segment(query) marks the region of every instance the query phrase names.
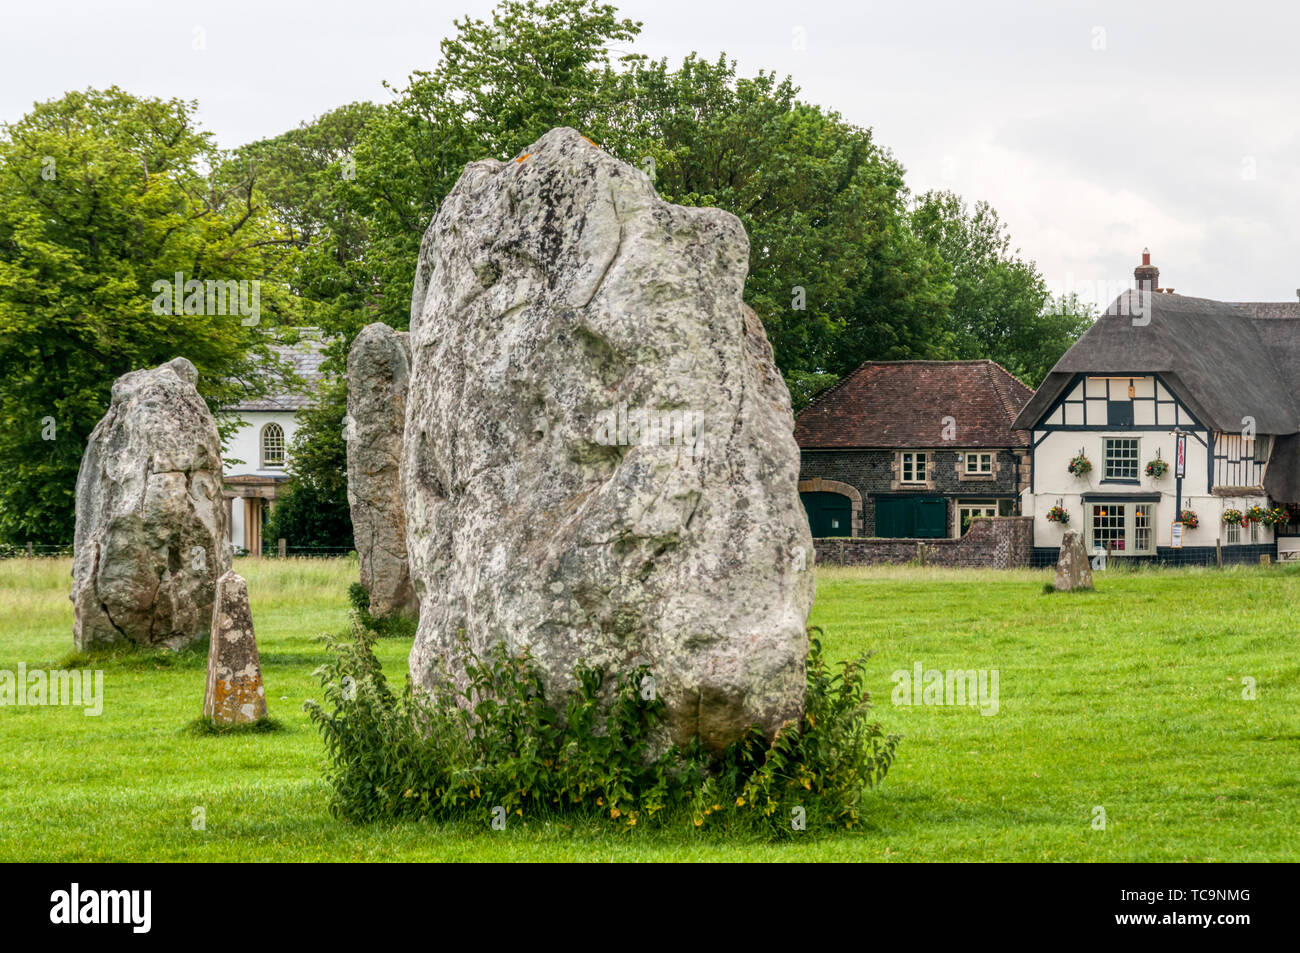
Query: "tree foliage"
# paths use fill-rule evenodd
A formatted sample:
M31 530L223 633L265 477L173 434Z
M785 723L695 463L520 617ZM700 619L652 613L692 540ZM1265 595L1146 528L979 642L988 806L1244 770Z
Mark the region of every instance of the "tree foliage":
M73 93L39 105L17 122L0 127L0 368L0 538L62 544L72 539L75 482L86 439L108 406L112 382L121 374L185 355L198 369L200 390L214 410L271 388L285 371L268 349L271 328L290 303L279 281L292 259L251 178L223 178L208 173L223 161L209 134L196 129L193 102L140 98L114 88ZM154 281L173 281L176 272L188 279L261 281L259 323L246 325L239 314L156 313Z
M1065 350L1087 329L1094 315L1074 296L1053 300L1034 262L1022 260L997 212L985 202L978 202L971 211L960 197L950 192L930 192L920 197L912 213L912 228L926 245L936 250L949 270L954 292L943 327L942 348L945 357L956 359L992 358L1030 385L1036 387Z
M0 129L0 362L0 538L65 541L71 533L73 483L85 439L105 408L114 377L183 353L199 367L202 391L214 409L275 386L279 372L266 347L275 324L318 326L328 343L322 386L292 446L292 475L331 525L346 506L344 361L355 333L374 320L405 329L421 237L468 161L511 158L555 125L574 126L617 157L645 170L669 202L720 207L739 216L750 238L750 272L744 296L763 320L796 409L865 360L992 358L1035 385L1092 319L1075 298L1052 301L1034 263L1021 257L993 208L943 192L911 197L901 164L865 129L802 99L789 77L737 75L735 61L688 56L675 68L630 51L641 25L596 0L503 0L487 19L464 17L441 43L438 61L392 87L393 103L350 103L280 135L225 154L194 124L194 103L135 98L117 89L69 94ZM192 278L260 279L264 320L255 328L219 315L153 315L151 283L178 272ZM40 439L51 417L59 438Z

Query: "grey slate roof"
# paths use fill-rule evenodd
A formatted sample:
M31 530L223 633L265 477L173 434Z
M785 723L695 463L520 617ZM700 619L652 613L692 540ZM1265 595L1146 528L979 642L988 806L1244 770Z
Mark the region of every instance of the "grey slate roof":
M1126 293L1093 325L1055 365L1013 426L1031 430L1077 374L1135 375L1158 373L1178 398L1209 428L1230 433L1242 430L1243 418L1254 417L1257 433L1278 436L1265 479L1265 487L1276 500L1300 502L1300 439L1288 435L1300 434L1300 302L1265 303L1230 303L1161 292L1150 296L1149 323L1135 325L1133 315L1140 312L1135 291Z
M226 408L231 411L295 411L308 405L317 388L321 376L320 367L325 358L324 345L318 338L303 336L296 345L273 345L272 349L278 356L291 362L295 371L304 381L303 387L291 393L271 394L259 399L245 401Z

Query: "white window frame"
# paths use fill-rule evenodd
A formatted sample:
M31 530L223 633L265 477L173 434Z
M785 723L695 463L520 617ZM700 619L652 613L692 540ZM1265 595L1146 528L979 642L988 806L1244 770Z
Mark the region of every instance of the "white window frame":
M1135 482L1140 479L1141 469L1140 463L1141 453L1141 437L1116 436L1112 437L1103 437L1102 451L1103 465L1103 480L1127 481ZM1133 443L1132 468L1132 476L1112 474L1112 459L1110 451L1110 444L1119 441L1127 441ZM1125 462L1129 459L1125 457Z
M286 436L283 426L276 422L272 421L263 425L259 435L259 454L261 469L285 469L287 458ZM267 437L273 427L278 434L278 462L271 462L268 456L268 450Z
M1096 511L1100 507L1108 510L1121 509L1123 518L1123 548L1112 548L1106 551L1112 556L1138 556L1155 555L1157 546L1156 533L1156 504L1149 502L1088 502L1086 510L1086 519L1088 539L1088 552L1094 552L1098 547L1094 535ZM1147 548L1138 549L1137 530L1138 507L1145 508L1146 531L1149 535L1149 544Z
M993 476L994 453L985 451L976 452L967 452L965 456L965 474L969 476ZM987 469L982 465L987 461Z
M968 512L979 511L977 516L998 517L999 504L998 500L982 501L963 501L959 500L956 505L957 531L959 537L964 536L967 531L962 529L964 515ZM972 515L972 522L975 517Z
M899 459L899 483L906 485L924 485L928 483L929 459L929 453L925 451L901 451ZM907 476L910 468L911 477ZM919 463L919 478L917 473Z
M1241 543L1241 524L1226 523L1225 545L1237 545Z

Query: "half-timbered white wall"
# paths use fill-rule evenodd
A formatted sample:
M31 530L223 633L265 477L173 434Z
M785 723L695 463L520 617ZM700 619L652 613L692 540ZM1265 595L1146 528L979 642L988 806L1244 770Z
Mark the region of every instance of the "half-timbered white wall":
M1088 534L1090 527L1084 494L1144 497L1159 494L1155 507L1155 547L1171 546L1172 524L1177 518L1174 427L1187 431L1186 468L1182 486L1182 507L1197 512L1199 528L1184 531L1183 547L1212 546L1220 539L1227 541L1221 513L1230 507L1244 511L1251 506L1268 504L1264 491L1226 498L1211 494L1212 487L1225 485L1210 474L1212 440L1226 437L1205 429L1155 376L1101 379L1087 378L1072 384L1061 403L1046 415L1033 433L1032 487L1022 495L1022 513L1034 518L1035 546L1057 547L1066 528ZM1112 437L1138 439L1138 483L1106 481L1104 439ZM1082 449L1093 469L1082 478L1068 472L1068 464ZM1158 455L1169 464L1168 472L1158 480L1145 475L1145 465ZM1046 513L1058 503L1069 512L1070 522L1066 526L1046 520ZM1255 542L1272 542L1272 529L1259 526ZM1251 530L1243 526L1240 543L1252 543ZM1250 471L1257 485L1262 468ZM1128 396L1131 381L1134 397Z

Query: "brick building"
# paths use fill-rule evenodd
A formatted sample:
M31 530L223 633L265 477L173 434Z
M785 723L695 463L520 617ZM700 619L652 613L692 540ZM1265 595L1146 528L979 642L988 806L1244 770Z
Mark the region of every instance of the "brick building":
M1029 486L1030 434L1011 426L1034 392L992 360L875 362L864 364L805 408L796 419L796 438L801 450L800 492L815 537L960 538L976 517L1017 515L1019 494Z

